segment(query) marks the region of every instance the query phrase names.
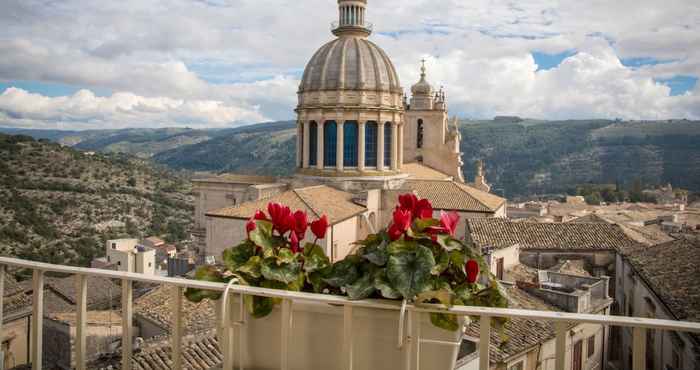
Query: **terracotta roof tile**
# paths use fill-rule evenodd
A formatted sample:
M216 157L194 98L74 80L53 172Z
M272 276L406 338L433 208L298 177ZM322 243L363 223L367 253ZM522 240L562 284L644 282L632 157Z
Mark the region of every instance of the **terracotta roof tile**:
M237 206L229 207L208 212L207 216L247 219L253 216L256 210L266 210L268 202L276 202L288 206L293 210L298 210L306 211L310 217L315 218L325 214L328 218L331 224L341 221L366 210L366 208L355 203L353 200L354 195L347 192L341 191L324 185L296 189L281 193L265 199L243 203Z
M444 173L422 164L415 162L410 163L404 163L401 167L401 172L409 174L411 176L410 179L417 179L440 180L452 180L453 177Z
M510 220L497 218L468 218L467 222L468 232L472 240L480 247L486 247L503 248L518 244L525 249L564 249L589 250L593 249L602 250L625 250L629 248L636 248L640 245L628 237L618 225L599 223L554 223L514 222Z
M220 368L223 361L223 356L217 340L213 332L208 332L202 334L183 337L182 354L182 369L203 370L215 368ZM132 368L135 370L172 370L172 347L169 339L165 339L157 342L147 344L139 351L134 353L132 357ZM87 368L96 369L121 369L121 354L117 352L104 357L89 364Z
M700 275L700 241L694 240L680 239L669 242L635 250L627 256L629 262L651 287L656 294L669 308L676 319L681 320L700 322Z
M120 302L121 294L121 288L110 279L99 277L90 277L87 281L88 294L87 295L87 306L89 310L94 310L107 309L111 306ZM69 303L75 305L77 302L77 288L75 276L70 276L65 278L57 278L47 277L45 280L45 286L55 291L56 294L62 297Z
M277 181L276 177L269 176L265 176L251 175L239 174L227 173L216 176L191 180L194 182L226 183L241 184L248 184L252 185L257 184L273 183Z
M158 287L134 301L134 312L154 322L167 332L170 332L172 316L172 288L168 286L158 286ZM184 326L186 334L192 334L212 329L216 323L214 305L210 300L205 300L199 303L194 303L184 299L182 305L184 321Z
M408 179L401 188L407 191L415 191L419 197L429 199L435 209L453 210L471 212L476 212L493 213L504 204L506 200L494 195L474 188L468 185L454 181L434 180L414 180Z

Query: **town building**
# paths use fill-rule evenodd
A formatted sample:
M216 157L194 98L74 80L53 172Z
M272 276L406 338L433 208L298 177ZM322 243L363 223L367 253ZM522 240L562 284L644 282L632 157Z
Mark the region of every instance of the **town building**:
M0 273L4 274L4 289L2 297L3 301L2 312L2 330L0 338L2 357L2 365L4 369L9 369L13 367L23 365L30 362L29 356L30 350L29 334L32 311L31 299L26 293L26 287L20 283L9 273L3 269Z
M119 271L141 273L153 276L156 272L156 249L146 246L137 239L114 239L105 242L105 250L106 256L98 258L92 261L91 266L96 268L113 269ZM147 243L153 244L155 239ZM159 244L159 249L164 244Z
M630 316L675 320L700 321L700 269L700 241L693 239L679 239L649 247L629 250L619 254L616 261L617 281L615 314ZM700 336L691 334L658 330L648 330L646 334L646 361L648 369L698 369L700 365ZM610 357L614 360L617 369L631 369L632 347L632 330L617 327L612 330Z

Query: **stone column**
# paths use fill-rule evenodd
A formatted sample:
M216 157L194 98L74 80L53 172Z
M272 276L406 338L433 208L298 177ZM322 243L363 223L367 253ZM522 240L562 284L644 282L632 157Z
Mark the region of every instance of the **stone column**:
M302 156L303 134L303 128L304 124L302 121L298 121L297 125L297 129L296 152L296 167L299 168L303 167L302 160Z
M399 131L398 142L397 148L398 146L398 161L397 166L400 171L401 169L403 164L404 156L404 128L405 124L401 123L398 127Z
M357 165L359 171L365 171L365 123L366 122L362 121L358 123L358 167Z
M324 167L324 128L325 122L318 122L317 125L317 169L322 170Z
M377 171L383 171L384 167L384 130L385 122L378 122L377 129Z
M310 122L303 122L303 138L302 142L303 146L302 155L302 164L303 168L308 168L309 166L310 141Z
M391 125L392 134L391 137L391 170L395 171L398 170L398 144L397 146L398 140L398 126L397 122L392 122Z
M343 171L344 167L344 122L337 122L337 139L336 162L336 167L337 171Z

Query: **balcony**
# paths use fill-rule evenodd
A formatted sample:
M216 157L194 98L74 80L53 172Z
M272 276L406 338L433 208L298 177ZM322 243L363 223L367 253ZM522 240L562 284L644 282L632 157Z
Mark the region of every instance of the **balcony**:
M291 323L292 304L312 303L342 307L342 342L337 344L338 350L336 357L344 369L353 369L354 348L352 343L353 309L381 310L396 313L400 323L395 343L405 356L405 361L396 367L403 369L419 369L421 355L435 346L459 346L463 344L436 340L422 335L410 325L403 325L404 320L416 320L421 314L433 312L447 312L461 316L479 317L479 339L477 347L479 370L489 369L489 340L491 333L490 320L495 317L532 319L553 322L556 329L556 354L554 362L557 370L565 369L566 344L568 328L573 324L586 323L631 328L633 335L633 369L646 369L646 330L665 330L700 333L700 323L630 317L513 309L502 309L462 306L455 306L448 310L432 305L417 306L393 301L369 300L351 301L343 297L232 285L229 291L232 296L252 295L278 298L282 300L282 322ZM42 362L44 317L43 304L45 272L74 275L77 283L75 365L78 370L86 369L87 295L87 279L98 277L120 280L121 284L121 333L122 337L121 356L121 369L132 370L133 340L133 312L134 282L171 286L172 290L172 310L173 316L170 339L172 346L171 357L167 367L174 369L183 369L183 291L189 287L224 292L227 288L226 284L145 275L133 273L55 265L11 258L0 257L0 295L4 290L5 269L9 267L33 270L33 303L31 321L31 349L30 358L33 369L41 369ZM218 315L218 329L220 334L224 369L233 369L235 364L233 333L247 324L243 321L230 321L229 315ZM279 337L280 342L279 361L283 370L290 369L291 325L280 325Z

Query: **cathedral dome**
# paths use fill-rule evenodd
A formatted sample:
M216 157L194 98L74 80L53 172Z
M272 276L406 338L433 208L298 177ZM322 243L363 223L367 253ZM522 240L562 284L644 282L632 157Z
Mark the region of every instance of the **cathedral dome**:
M388 56L380 47L363 37L351 36L342 36L324 45L315 53L306 67L300 86L299 92L306 92L328 90L367 90L400 93L401 89L399 80L396 70Z

